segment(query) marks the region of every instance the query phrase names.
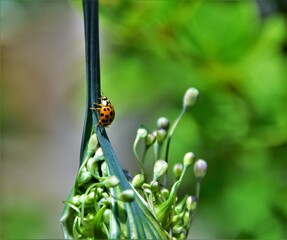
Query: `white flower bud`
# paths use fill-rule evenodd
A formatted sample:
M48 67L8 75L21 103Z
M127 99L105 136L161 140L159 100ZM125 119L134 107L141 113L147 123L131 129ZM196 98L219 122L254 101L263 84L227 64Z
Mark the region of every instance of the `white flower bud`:
M97 137L96 134L94 134L90 137L88 145L88 150L93 151L95 151L96 147L98 143Z
M96 152L94 157L96 161L97 160L104 160L104 155L101 147L99 148L98 148Z
M164 129L159 129L158 131L157 129L156 138L159 143L162 143L165 139L167 135L167 131Z
M205 176L207 169L207 164L205 160L200 159L195 163L194 167L194 171L196 178L201 179Z
M137 137L142 138L143 138L147 137L148 133L148 130L146 128L142 127L140 127L137 131Z
M178 163L174 165L173 170L174 175L176 179L179 179L183 171L183 164Z
M119 181L117 177L115 176L110 176L106 178L104 182L105 187L107 188L111 188L117 186L119 183Z
M169 121L168 119L164 117L160 117L157 121L157 125L159 129L163 129L168 130L169 126Z
M160 160L156 161L156 162L154 166L153 173L154 177L152 178L155 180L157 179L164 174L165 174L165 173L167 170L168 166L167 162L166 162L163 160Z
M194 105L195 102L199 94L199 91L195 88L189 88L185 93L183 100L183 106L185 107L189 107L193 105Z
M145 143L147 147L151 146L155 141L156 140L156 136L153 134L151 133L147 135Z
M131 189L127 189L129 190L126 190L122 192L121 193L120 199L124 202L133 202L135 198L134 193L135 192Z
M88 182L92 179L92 175L91 173L87 171L82 171L84 172L81 172L79 179L78 177L78 182L79 186L83 185Z
M137 188L142 186L144 182L144 176L142 174L137 174L133 179L132 181L132 185Z
M193 152L190 152L186 153L184 157L183 162L186 167L188 167L192 165L195 159L195 156Z

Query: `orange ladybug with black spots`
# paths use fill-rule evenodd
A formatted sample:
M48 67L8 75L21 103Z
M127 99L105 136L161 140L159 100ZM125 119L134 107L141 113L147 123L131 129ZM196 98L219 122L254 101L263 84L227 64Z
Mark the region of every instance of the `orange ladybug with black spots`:
M115 117L115 112L114 108L108 98L104 96L102 96L99 98L101 101L101 103L92 103L98 106L97 108L90 108L93 110L98 110L99 112L99 120L98 124L104 127L108 127L113 121Z

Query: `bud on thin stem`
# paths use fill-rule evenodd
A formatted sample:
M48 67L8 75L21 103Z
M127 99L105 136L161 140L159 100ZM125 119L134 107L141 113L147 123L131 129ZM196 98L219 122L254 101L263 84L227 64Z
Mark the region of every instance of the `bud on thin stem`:
M168 165L164 160L160 160L156 161L156 162L154 166L153 175L154 175L153 178L155 180L159 178L161 176L167 171Z
M197 98L199 94L199 91L195 88L189 88L185 93L183 100L183 106L184 108L188 107L193 106L196 101Z
M157 121L157 126L159 129L163 129L167 131L169 127L169 121L168 119L164 117L160 117Z

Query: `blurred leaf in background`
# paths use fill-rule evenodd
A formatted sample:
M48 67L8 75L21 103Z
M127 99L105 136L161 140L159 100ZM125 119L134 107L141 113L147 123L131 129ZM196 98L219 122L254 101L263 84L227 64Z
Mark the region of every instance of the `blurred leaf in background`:
M102 44L102 66L103 90L108 89L121 109L121 120L130 118L129 109L133 109L133 118L138 117L138 123L154 121L157 116L164 115L171 119L175 119L176 109L180 108L182 91L188 86L197 87L203 96L190 114L183 119L174 136L175 141L171 150L171 161L181 153L191 150L201 154L209 162L210 170L202 196L196 221L200 222L203 235L193 235L191 230L191 237L232 238L262 238L279 239L284 237L287 211L286 204L286 165L283 160L286 156L286 101L286 57L286 23L283 15L278 12L262 19L259 5L253 1L102 1L101 13L106 39ZM186 179L186 189L188 189L190 180Z

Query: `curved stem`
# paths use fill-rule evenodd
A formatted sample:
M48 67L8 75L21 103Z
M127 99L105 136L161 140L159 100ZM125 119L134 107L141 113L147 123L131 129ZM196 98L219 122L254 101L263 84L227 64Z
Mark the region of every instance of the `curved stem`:
M187 107L183 107L181 112L173 124L170 131L169 132L167 140L166 151L165 156L165 160L168 164L168 157L170 144L173 133L179 122L185 112L186 108ZM166 172L164 176L163 185L166 186L167 180L167 176L168 172Z

